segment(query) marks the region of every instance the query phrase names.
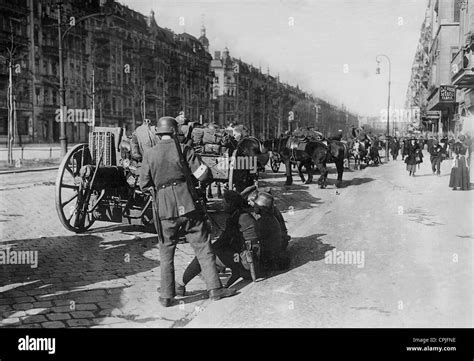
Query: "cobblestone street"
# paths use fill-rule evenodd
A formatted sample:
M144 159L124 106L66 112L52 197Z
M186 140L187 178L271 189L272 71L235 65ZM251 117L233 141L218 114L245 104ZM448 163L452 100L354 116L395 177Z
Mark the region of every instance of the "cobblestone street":
M205 307L207 302L204 282L197 278L188 288L190 295L182 298L176 307L165 309L157 303L160 274L159 269L159 255L156 245L156 236L142 227L97 222L87 234L77 235L64 229L58 219L54 204L54 187L55 171L3 175L0 181L0 232L1 236L0 251L38 251L37 267L27 264L0 266L0 327L178 327L184 325ZM176 269L182 271L194 256L191 247L186 243L178 246L175 258Z

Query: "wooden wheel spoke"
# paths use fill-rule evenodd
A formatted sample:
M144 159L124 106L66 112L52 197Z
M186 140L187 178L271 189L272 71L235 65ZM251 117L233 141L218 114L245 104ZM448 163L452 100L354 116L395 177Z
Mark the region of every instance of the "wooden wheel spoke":
M76 193L66 201L61 204L62 207L66 206L68 204L78 196L78 193Z
M65 188L78 190L79 187L75 185L71 185L62 183L61 186L61 187Z
M71 213L69 217L68 216L67 221L69 224L72 218L76 213L76 209L74 209Z

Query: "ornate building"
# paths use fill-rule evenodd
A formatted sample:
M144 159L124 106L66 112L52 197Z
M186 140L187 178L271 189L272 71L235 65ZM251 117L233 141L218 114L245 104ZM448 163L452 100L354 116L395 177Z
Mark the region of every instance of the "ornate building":
M67 111L66 133L69 143L86 142L91 125L125 127L129 133L146 118L155 120L164 115L177 116L181 110L191 120L204 122L211 120L223 125L233 122L245 124L253 134L263 138L274 137L295 126L316 127L329 135L358 119L344 109L338 108L295 87L280 82L279 76L273 76L231 56L228 49L216 53L213 59L209 53L209 42L203 25L199 39L188 33L177 34L158 25L153 11L145 16L114 1L88 0L81 1L64 0L59 10L56 0L0 0L0 52L5 61L0 62L0 141L7 141L9 107L6 101L10 68L12 69L13 107L13 125L16 143L58 142L59 138L60 72L59 66L58 15L61 9L61 20L65 100ZM9 57L8 48L15 48L15 54Z
M95 124L105 126L123 126L130 132L145 118L156 119L165 114L176 115L183 109L190 118L210 118L210 100L212 77L209 70L211 57L199 40L189 34L175 34L171 30L157 26L153 12L145 16L114 1L86 0L81 2L66 0L62 4L63 56L64 82L66 105L75 114L92 114L91 109L95 109ZM14 64L22 72L14 73L13 79L15 96L17 133L22 142L56 142L59 138L59 126L57 114L59 107L59 69L58 12L55 0L20 0L13 3L7 0L0 0L1 54L4 58L13 33L17 52ZM92 120L90 116L80 118L73 116L66 125L68 142L86 142ZM0 138L6 139L8 119L7 105L5 101L8 83L8 69L2 61L0 76Z
M211 64L211 70L214 74L213 91L212 95L214 107L213 120L219 124L225 126L231 123L243 124L255 135L265 139L276 137L291 128L304 127L317 128L327 135L336 134L340 128L345 132L353 125L357 126L358 122L357 117L345 109L336 107L321 99L316 98L296 87L280 82L279 76L271 76L268 68L266 74L251 65L230 56L229 50L226 46L223 52L216 51ZM293 115L291 120L290 111Z
M454 116L456 127L456 132L470 132L471 135L474 135L474 1L459 0L460 12L459 41L458 43L459 51L453 58L451 65L452 84L458 89L457 94L457 100L459 104L458 111Z
M427 108L427 100L429 93L429 85L431 71L430 50L432 38L431 15L430 7L428 7L425 14L425 19L421 28L420 36L411 71L411 76L407 91L406 97L405 110L410 112L414 109L419 109L422 121L425 129L430 129L434 123L433 120L428 117ZM416 127L418 127L422 124L412 124Z
M473 23L468 14L472 4L468 6L468 2L464 0L429 0L425 20L422 28L419 45L416 53L407 95L407 107L419 106L421 110L422 130L444 134L452 132L458 133L460 129L461 113L467 114L466 104L470 104L470 92L462 89L469 89L470 70L464 66L464 56L468 51L470 39L470 34L473 30Z

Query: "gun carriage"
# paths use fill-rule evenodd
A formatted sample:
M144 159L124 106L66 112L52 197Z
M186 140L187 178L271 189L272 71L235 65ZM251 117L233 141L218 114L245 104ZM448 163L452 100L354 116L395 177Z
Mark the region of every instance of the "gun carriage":
M57 212L60 220L64 227L73 232L80 233L86 231L97 221L146 225L153 224L153 211L151 195L140 190L138 183L138 169L131 164L129 154L121 141L125 141L124 128L104 127L95 127L95 131L89 132L89 144L79 144L70 149L60 164L56 180L55 199Z

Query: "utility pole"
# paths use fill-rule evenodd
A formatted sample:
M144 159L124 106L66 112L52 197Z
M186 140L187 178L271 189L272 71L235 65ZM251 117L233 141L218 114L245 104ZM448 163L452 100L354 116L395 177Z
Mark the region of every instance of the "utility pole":
M389 144L390 128L389 123L390 125L390 107L391 85L391 62L390 58L386 55L385 54L381 54L376 57L377 64L381 63L380 62L379 58L382 57L386 58L388 62L389 66L389 72L388 93L388 97L387 118L387 127L386 148L386 160L387 164L389 162L389 158L388 154L389 150ZM376 74L380 74L380 69L378 65Z
M60 86L59 90L60 96L60 115L61 113L60 122L60 138L59 136L60 144L60 154L61 158L65 156L67 152L67 141L66 126L65 122L66 118L66 104L64 84L63 54L62 43L61 13L62 1L58 1L56 4L58 9L58 23L57 21L58 29L58 34L59 56L59 70Z
M143 102L142 101L143 107L143 111L142 115L143 119L142 120L146 119L146 100L145 96L146 96L145 88L145 84L143 84L143 88L142 92Z
M93 67L92 70L92 86L91 84L92 90L91 88L92 94L92 129L94 132L95 128L95 71Z
M12 68L13 66L11 56L9 62L9 72L8 95L8 163L11 164L13 163L13 153L12 151L14 139L13 122L13 85Z

